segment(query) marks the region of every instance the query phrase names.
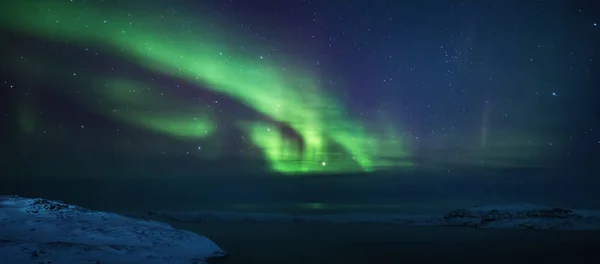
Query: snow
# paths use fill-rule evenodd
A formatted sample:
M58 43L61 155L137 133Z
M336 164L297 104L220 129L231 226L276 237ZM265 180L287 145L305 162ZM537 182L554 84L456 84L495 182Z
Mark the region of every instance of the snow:
M600 230L600 212L587 210L576 210L557 207L544 206L528 204L513 204L509 205L489 206L476 207L468 209L461 209L452 211L443 216L445 225L464 226L470 226L482 228L511 229L559 230Z
M387 214L345 214L303 215L231 212L209 211L183 212L161 211L148 212L142 215L138 214L131 214L137 217L146 217L159 218L172 221L191 222L237 222L241 221L248 222L312 222L355 223L389 224L410 225L445 226L457 226L481 228L506 229L562 230L600 230L600 211L578 210L528 204L509 204L507 205L493 205L454 210L442 215L409 215Z
M135 263L154 264L170 263L177 264L205 263L206 259L225 256L225 252L213 242L207 238L188 231L177 230L164 223L142 220L111 213L94 211L56 201L25 198L14 196L0 196L0 257L2 264L36 264L40 263L83 264L87 263L96 264L131 264Z

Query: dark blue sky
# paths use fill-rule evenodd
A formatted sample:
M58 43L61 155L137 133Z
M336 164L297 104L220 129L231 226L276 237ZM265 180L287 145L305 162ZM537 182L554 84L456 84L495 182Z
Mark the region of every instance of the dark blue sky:
M152 1L120 3L105 1L100 4L115 10L121 8L162 9L192 16L206 11L217 16L224 24L204 25L225 30L232 27L253 37L272 53L262 54L285 64L306 66L318 74L317 79L323 88L344 102L350 114L367 120L376 119L382 113L399 128L398 133L405 137L416 162L453 163L469 165L491 161L518 166L554 166L558 164L591 164L599 153L600 136L598 99L600 34L598 1L343 1L184 1L158 2ZM14 143L13 136L21 139L12 148L32 150L39 142L39 152L85 146L73 151L110 153L118 149L110 146L143 138L153 138L154 133L133 129L88 113L75 103L54 98L52 94L44 94L40 100L39 115L48 116L64 124L62 135L42 142L22 138L16 130L5 131L7 142ZM102 64L114 64L123 69L131 69L127 62L117 57L100 55L102 63L95 64L65 43L53 43L10 31L10 27L4 27L5 56L32 56L41 55L47 59L75 65L87 65L87 71L101 71ZM15 127L16 99L29 91L21 88L31 82L11 63L4 63L1 68L6 101L3 107L5 127ZM197 146L165 137L155 140L156 147L131 145L139 155L179 157ZM58 85L49 80L35 80L38 86ZM44 128L40 127L33 138L44 137ZM108 135L106 131L120 128L124 133ZM159 78L140 71L140 78ZM82 84L63 84L75 90ZM237 43L232 39L230 45L253 45L249 43ZM80 124L96 128L83 131Z
M248 160L232 155L252 146L239 144L240 131L223 129L222 137L231 141L220 148L207 142L178 138L135 127L93 112L87 106L54 92L60 90L72 95L84 94L91 81L85 76L118 74L163 85L165 92L176 92L185 100L199 97L196 85L144 69L117 52L109 53L93 47L83 49L70 41L53 41L21 32L5 18L0 26L1 57L9 59L0 61L0 110L2 158L0 192L62 199L98 208L107 204L146 203L156 207L174 203L210 208L224 204L297 203L320 203L398 205L423 211L485 203L526 202L598 208L598 163L600 155L600 113L598 85L600 81L600 5L598 1L299 1L155 1L88 1L84 5L97 5L111 11L130 10L137 12L162 10L174 17L193 17L211 13L214 24L191 24L185 27L207 28L224 33L217 36L234 48L264 51L259 55L285 66L306 68L315 73L320 87L345 104L349 116L361 119L365 126L375 125L381 116L398 129L394 132L405 139L416 171L361 175L331 175L324 177L287 178L264 173L266 159L261 156ZM224 96L205 91L199 96L220 103L210 105L223 112L222 121L233 123L241 116L260 116L256 111ZM63 67L77 69L77 76L55 75L52 70ZM39 123L34 126L20 118L23 114ZM218 151L220 158L198 159L198 155L210 156ZM0 10L11 10L7 4L0 4ZM245 33L243 38L227 31ZM164 26L157 18L156 27Z

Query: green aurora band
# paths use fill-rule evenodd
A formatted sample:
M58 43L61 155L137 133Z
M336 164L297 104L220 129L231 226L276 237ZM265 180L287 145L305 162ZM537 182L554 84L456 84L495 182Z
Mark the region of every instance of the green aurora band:
M190 32L189 26L184 29L180 26L190 21L189 16L184 20L175 15L171 17L151 10L129 9L106 9L65 1L53 1L20 0L11 3L9 8L2 8L1 25L7 29L44 38L51 41L66 42L80 46L101 45L147 69L195 83L200 87L225 95L247 106L277 122L289 125L302 139L302 147L285 138L274 123L251 120L239 120L237 124L262 151L273 170L284 173L332 173L366 171L395 167L410 167L405 147L394 127L382 126L368 132L359 121L349 118L341 104L320 90L316 82L305 72L296 69L292 70L256 57L251 58L245 54L227 46L222 40L234 38L215 31ZM155 90L145 84L123 79L111 79L95 76L99 80L86 91L89 98L99 97L110 103L96 106L95 111L118 119L129 124L178 137L204 138L218 132L213 124L217 122L209 111L201 107L169 110L164 98L148 92ZM163 109L160 115L146 111L113 111L120 108L143 109ZM141 91L133 96L131 90ZM30 130L35 124L28 124Z

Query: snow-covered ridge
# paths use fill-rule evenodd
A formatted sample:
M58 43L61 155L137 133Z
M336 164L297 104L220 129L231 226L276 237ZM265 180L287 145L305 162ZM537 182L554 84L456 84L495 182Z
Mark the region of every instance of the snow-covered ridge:
M443 216L443 223L447 225L470 226L483 228L518 229L555 230L600 230L600 212L587 210L576 210L557 207L552 207L527 204L515 204L511 205L487 206L455 210L448 213Z
M419 215L367 214L342 214L308 215L274 214L226 212L212 211L182 212L160 211L148 212L144 215L133 214L138 217L149 217L173 221L192 222L237 222L241 221L252 222L306 222L310 221L344 223L377 223L411 225L450 226L458 226L484 228L509 229L562 230L600 230L600 211L578 210L527 204L513 204L509 205L487 206L454 210L442 215L427 216Z
M177 230L164 223L131 218L112 213L94 211L56 201L25 198L14 196L0 196L0 259L3 264L36 264L40 263L83 264L87 263L96 264L146 263L150 264L175 263L204 263L206 259L225 256L227 254L208 238L187 231Z

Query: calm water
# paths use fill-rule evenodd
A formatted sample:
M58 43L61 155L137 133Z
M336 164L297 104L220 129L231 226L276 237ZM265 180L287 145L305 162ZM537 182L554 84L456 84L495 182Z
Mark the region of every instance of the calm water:
M286 264L315 263L345 264L358 263L514 263L599 263L600 232L546 232L522 230L487 230L445 227L413 227L390 225L363 224L303 223L210 223L194 224L173 222L173 226L206 235L231 254L228 258L211 262L227 264L240 263Z
M209 178L178 177L175 173L165 173L164 177L143 177L144 173L139 173L137 178L126 177L118 178L108 170L98 169L86 174L75 171L71 174L59 173L1 180L0 193L57 199L93 209L110 211L179 210L205 210L209 209L259 212L368 212L429 213L469 206L492 203L527 202L571 207L598 208L598 200L589 198L597 185L578 186L567 182L537 180L531 173L511 174L501 177L472 176L462 179L456 175L448 175L447 181L439 175L399 175L395 178L383 177L311 178L302 179L230 177L226 175ZM539 263L562 261L566 263L599 263L600 232L535 232L524 230L483 230L441 227L414 227L368 224L300 223L211 223L189 224L172 222L173 227L187 229L207 236L232 255L212 263L261 263L265 264L328 263ZM112 178L77 178L76 175L111 175ZM124 173L115 168L114 173Z
M219 171L204 171L199 167L189 168L183 163L129 163L124 167L114 163L88 164L82 161L74 166L64 166L58 162L52 166L46 163L31 167L27 166L5 173L0 178L0 194L16 194L33 197L56 199L97 210L132 211L155 210L228 210L255 212L281 212L292 213L301 211L332 212L358 212L437 213L458 208L490 204L521 203L532 203L573 208L600 209L600 200L597 192L600 182L593 172L566 170L454 170L450 172L400 172L393 174L315 176L292 178L279 175L256 175ZM573 172L588 176L589 180L571 181Z

